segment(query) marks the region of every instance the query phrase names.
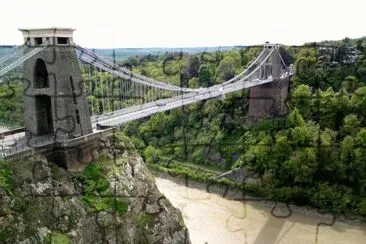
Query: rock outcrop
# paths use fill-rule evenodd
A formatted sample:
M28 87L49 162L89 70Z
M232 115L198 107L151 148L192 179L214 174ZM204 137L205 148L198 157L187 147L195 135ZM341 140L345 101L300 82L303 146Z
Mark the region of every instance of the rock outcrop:
M87 165L82 172L71 172L57 166L53 163L46 160L43 156L37 155L14 162L0 162L0 243L190 243L188 231L184 224L181 213L158 191L153 177L148 171L143 161L131 144L122 134L117 134L104 140L105 147L100 151L96 160L92 163Z

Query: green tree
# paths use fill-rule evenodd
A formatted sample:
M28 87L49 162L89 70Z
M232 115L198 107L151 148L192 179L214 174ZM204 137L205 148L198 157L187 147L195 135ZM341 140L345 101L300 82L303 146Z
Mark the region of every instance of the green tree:
M211 75L211 74L207 66L208 65L201 65L199 70L198 72L198 76L199 86L206 87L210 86L212 84Z
M200 66L200 61L199 57L195 56L191 57L190 56L186 70L186 74L188 79L190 79L194 77L198 77L198 74Z
M313 146L317 145L317 143L319 136L319 127L315 125L309 124L308 124L301 126L297 126L293 128L290 129L290 133L292 140L293 145L296 147Z
M154 147L150 145L146 147L144 151L144 154L146 162L151 163L155 163L159 162L160 157L162 154L161 150Z
M188 83L188 87L193 88L198 88L199 86L199 79L195 77L194 77L190 79Z
M359 129L361 124L361 122L358 118L357 115L353 114L350 114L346 116L343 121L343 127L342 129L344 134L347 135L355 136Z
M336 122L337 112L336 108L337 104L337 100L336 95L332 88L328 88L328 89L324 91L318 90L318 96L314 99L317 99L317 104L315 105L317 110L319 122L320 126L323 128L327 127L328 128L334 129L336 126Z
M229 57L222 60L217 68L216 73L216 75L220 81L226 81L234 77L235 75L235 61L233 58Z
M338 169L339 175L338 173L338 177L342 180L348 179L347 180L352 182L354 178L350 178L350 174L348 169L351 164L352 166L355 159L355 153L354 149L355 145L354 138L351 136L346 136L341 143L340 148L340 161L343 163L339 165Z
M302 116L305 118L309 119L311 115L311 110L313 103L313 99L310 87L308 85L302 84L294 88L294 89L292 93L291 102L297 111L297 112L301 111Z
M295 107L291 112L288 117L287 121L287 125L290 127L303 126L305 125L305 122L302 116L297 108Z
M354 76L347 76L344 81L343 80L341 87L342 85L342 88L346 89L347 92L351 93L355 91L358 87L359 83L356 77Z
M366 67L362 67L358 69L357 72L358 77L363 81L366 81Z
M288 182L288 184L297 183L312 183L316 173L318 164L317 165L316 149L312 147L303 147L293 151L289 159L284 162L282 166L284 171L290 176L293 182Z
M255 145L251 145L247 151L243 155L240 161L241 162L236 165L236 167L241 166L247 166L253 172L261 176L268 170L269 170L269 167L272 163L272 150L271 146L272 142L271 138L263 133L260 134L259 142Z
M351 104L353 108L354 113L355 113L363 118L366 118L366 85L365 87L361 87L356 90L355 91L352 95L351 100ZM362 125L364 125L364 119L362 122Z
M354 160L350 163L349 168L349 172L350 178L354 185L353 185L357 192L363 192L366 186L366 128L362 128L357 134L355 139Z

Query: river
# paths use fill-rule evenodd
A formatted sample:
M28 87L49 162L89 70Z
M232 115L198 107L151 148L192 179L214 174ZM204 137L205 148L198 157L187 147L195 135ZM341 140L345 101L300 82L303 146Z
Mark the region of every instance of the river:
M322 244L337 243L341 244L350 243L366 244L366 224L354 223L350 221L344 222L337 220L333 225L329 226L320 223L331 224L332 220L330 215L316 213L316 210L303 211L303 209L298 207L290 213L285 205L280 206L271 214L271 202L248 202L244 204L243 202L226 199L218 195L209 193L203 189L187 187L160 176L161 177L155 177L158 188L172 203L176 207L181 210L185 222L189 230L191 240L193 244L219 244L224 243L237 244L246 244L289 243L293 244L308 243L317 243ZM291 215L288 217L276 217L273 215L280 216L284 216Z

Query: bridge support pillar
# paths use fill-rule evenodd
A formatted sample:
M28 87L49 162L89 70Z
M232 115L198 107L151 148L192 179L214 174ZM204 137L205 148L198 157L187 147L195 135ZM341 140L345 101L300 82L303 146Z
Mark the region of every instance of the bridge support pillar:
M108 149L107 142L108 135L113 132L113 129L108 129L99 132L87 135L70 140L59 141L55 142L52 148L52 153L49 153L48 159L62 167L72 171L78 171L84 169L88 164L93 162L101 151Z
M96 147L95 140L86 140L74 145L75 140L84 136L89 135L93 132L88 106L88 103L73 41L73 33L74 29L62 28L52 28L48 29L21 29L29 49L38 51L24 62L23 80L24 84L24 93L23 97L25 126L26 135L29 139L46 135L53 135L57 142L39 151L45 151L48 158L67 169L75 169L82 168L84 163L91 162L93 158L93 148Z
M92 163L97 156L100 149L98 145L98 139L93 139L95 140L86 141L77 145L69 146L62 145L62 146L57 143L53 146L52 154L49 154L48 159L53 162L55 162L58 166L62 167L71 171L78 171L82 170L90 163Z
M24 86L23 102L25 107L24 112L25 127L28 137L32 137L41 136L47 134L55 134L56 140L66 140L85 135L93 132L89 114L88 103L73 41L73 29L61 28L53 28L49 29L21 29L29 49L33 50L40 50L24 62L23 80Z
M287 112L286 100L288 96L289 83L290 77L282 78L281 80L281 72L282 68L281 59L279 53L279 45L271 45L264 47L268 49L267 53L273 48L274 48L270 58L270 64L272 68L272 72L273 82L253 87L249 89L249 106L248 117L249 123L254 123L262 119L266 118L270 118L278 116L280 117L286 114Z

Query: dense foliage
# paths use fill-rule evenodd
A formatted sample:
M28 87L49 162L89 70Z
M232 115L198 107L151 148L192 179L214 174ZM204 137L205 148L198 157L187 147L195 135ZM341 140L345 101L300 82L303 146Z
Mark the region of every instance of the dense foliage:
M245 91L231 94L224 99L212 99L164 113L157 114L146 120L132 122L125 126L124 131L142 151L148 163L159 164L166 157L182 162L204 166L210 165L222 170L238 167L244 167L252 173L263 179L261 191L266 198L311 205L336 213L347 213L366 216L366 103L366 74L366 41L354 42L346 39L341 42L331 44L338 47L313 48L309 47L297 48L287 47L282 50L286 57L294 62L297 73L291 80L291 94L287 102L289 113L285 119L269 118L251 127L247 122L247 95ZM216 52L205 56L192 55L185 60L175 61L181 79L186 79L189 87L209 86L231 78L256 54L254 49L235 49L231 51L220 53ZM136 64L135 70L156 78L164 78L158 70L161 61Z
M145 149L145 154L149 157L158 154L167 155L179 160L193 162L197 164L212 164L222 168L230 168L237 158L238 151L235 156L235 145L238 145L240 138L244 131L246 118L247 98L247 90L227 95L224 99L220 98L208 100L168 112L155 115L143 122L139 121L130 123L124 129L125 133L130 136L139 148ZM171 80L177 85L182 84L189 87L206 87L223 81L232 78L235 74L240 72L243 66L256 56L260 49L239 49L223 52L203 53L199 55L184 56L180 58L178 55L164 67L170 71L164 73L163 64L164 57L154 62L143 62L134 70L160 80Z
M23 93L23 83L18 79L10 79L11 81L8 80L0 83L0 124L4 124L10 127L16 127L20 126L24 124L24 115L22 99Z

